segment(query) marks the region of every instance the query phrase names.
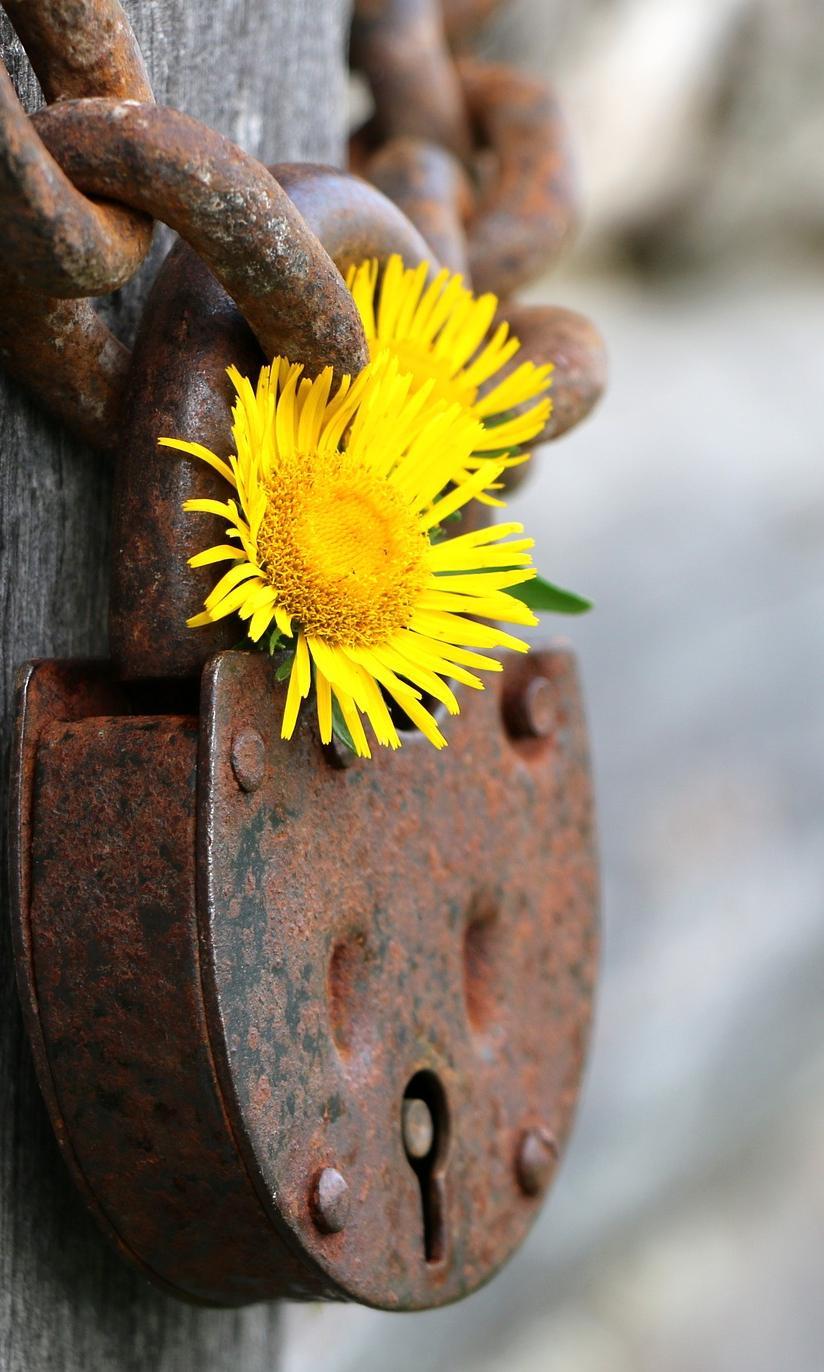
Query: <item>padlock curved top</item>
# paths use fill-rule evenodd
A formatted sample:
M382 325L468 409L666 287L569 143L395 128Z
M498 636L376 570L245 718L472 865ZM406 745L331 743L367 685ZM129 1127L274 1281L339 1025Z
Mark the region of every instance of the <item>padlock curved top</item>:
M304 163L279 163L268 168L290 197L341 273L345 275L348 268L373 257L382 262L396 252L412 267L425 260L432 260L434 271L439 267L431 248L418 230L395 204L377 188L357 175L324 165Z
M114 499L110 647L119 674L125 679L195 676L212 653L238 641L237 624L225 621L193 633L184 621L199 611L210 584L209 569L190 570L186 560L203 546L198 518L181 510L184 499L221 495L218 478L203 465L157 447L159 436L178 436L198 441L219 454L231 452L229 364L253 377L266 360L244 316L202 260L181 240L168 255L149 293L134 350ZM343 269L372 255L381 260L398 251L410 265L432 258L422 237L390 200L358 177L328 167L281 164L271 169L337 267Z
M131 697L98 666L38 663L23 676L15 769L15 936L21 993L40 1078L60 1145L91 1207L121 1252L167 1290L199 1302L237 1305L272 1297L353 1299L390 1310L418 1309L453 1301L486 1282L525 1236L571 1126L589 1031L597 940L592 814L585 732L572 656L558 650L504 657L504 670L485 692L462 692L462 714L444 723L450 748L440 753L409 735L401 751L344 769L331 765L308 718L289 744L277 738L283 691L265 654L232 652L217 656L204 674L200 714L134 715Z

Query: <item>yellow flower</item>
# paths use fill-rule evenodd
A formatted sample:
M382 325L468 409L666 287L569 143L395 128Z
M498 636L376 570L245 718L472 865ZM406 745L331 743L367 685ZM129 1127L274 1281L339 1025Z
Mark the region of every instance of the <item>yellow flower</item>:
M480 460L520 448L541 433L551 412L552 402L546 394L551 384L552 364L538 366L527 360L495 383L494 379L519 351L520 341L509 335L509 324L500 323L490 337L490 331L499 300L490 292L477 298L463 285L461 276L442 269L427 286L429 263L406 269L396 253L389 258L381 274L377 260L368 260L348 271L347 282L359 311L372 356L387 348L397 359L401 370L412 374L413 390L429 381L434 383L433 393L445 401L461 404L483 427L465 469L477 469ZM537 402L520 414L510 412L531 400ZM527 454L509 460L507 466L526 460ZM501 503L486 496L486 503Z
M482 689L476 670L500 670L499 662L482 651L504 646L525 651L527 644L479 618L528 625L538 622L530 610L506 589L535 576L528 550L533 544L513 522L444 539L439 526L499 476L503 463L490 461L460 486L451 486L479 441L481 426L462 406L433 403L431 385L415 388L394 359L384 356L367 366L353 383L346 377L333 397L330 367L312 381L301 377L302 367L279 358L262 371L256 388L233 368L229 373L238 395L232 412L235 453L226 461L196 442L164 437L160 443L203 460L223 476L231 490L226 500L193 499L183 507L226 520L229 540L192 557L191 566L231 562L190 626L206 625L236 611L246 623L252 642L275 630L293 642L294 650L281 733L291 738L300 706L314 679L321 739L330 742L335 699L359 755L371 756L361 716L366 716L379 743L396 748L401 743L386 698L393 700L437 748L446 742L422 695L443 703L455 715L460 707L448 681Z

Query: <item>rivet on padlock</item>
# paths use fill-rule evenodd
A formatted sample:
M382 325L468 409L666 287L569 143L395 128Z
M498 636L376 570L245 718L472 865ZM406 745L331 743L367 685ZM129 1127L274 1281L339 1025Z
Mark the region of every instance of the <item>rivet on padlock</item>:
M452 1301L481 1285L522 1241L571 1124L589 1027L596 952L596 893L586 736L572 659L565 649L504 658L504 671L447 723L449 750L409 747L354 768L329 767L313 721L304 717L288 744L277 736L284 689L267 656L186 634L182 623L203 596L198 576L184 566L192 535L179 508L183 496L207 493L208 472L155 452L159 432L187 429L212 446L228 443L228 401L221 369L230 359L254 373L259 349L236 310L187 248L178 247L163 268L138 347L129 449L120 478L113 631L118 666L35 663L22 675L16 760L16 945L24 1004L43 1088L61 1146L88 1202L120 1251L167 1290L196 1301L235 1305L277 1296L353 1299L386 1309L420 1309ZM345 176L278 170L336 262L397 249L388 221L331 214L327 206L348 193ZM181 356L174 377L165 381L164 333Z

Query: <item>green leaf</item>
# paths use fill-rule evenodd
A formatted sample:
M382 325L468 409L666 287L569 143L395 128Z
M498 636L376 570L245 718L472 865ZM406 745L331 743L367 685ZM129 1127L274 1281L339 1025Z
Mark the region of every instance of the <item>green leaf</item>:
M268 651L271 657L281 645L283 636L279 629L275 626L268 640Z
M337 699L333 693L332 700L332 728L335 736L341 744L353 752L358 753Z
M507 448L484 450L482 456L489 460L493 460L508 457L519 457L526 451L523 446L511 445ZM485 418L483 422L485 430L492 430L516 417L518 411L508 410Z
M275 672L275 679L279 682L287 678L291 672L295 654L292 652L285 655L283 659L278 665Z
M507 593L519 599L534 611L573 615L585 613L592 608L592 602L572 592L554 585L539 575L534 578L507 589Z
M502 411L497 414L485 417L484 421L484 427L488 429L499 426L513 418L517 417L517 412L514 408L509 410Z
M445 517L442 522L432 527L429 532L429 542L434 545L444 540L447 536L447 527L461 520L464 509L460 509Z

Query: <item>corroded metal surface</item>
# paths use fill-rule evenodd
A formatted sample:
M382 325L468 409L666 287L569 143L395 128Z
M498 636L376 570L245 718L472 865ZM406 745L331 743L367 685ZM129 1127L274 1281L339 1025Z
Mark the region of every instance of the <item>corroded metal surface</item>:
M0 67L0 226L4 247L2 273L31 289L66 297L104 294L126 283L143 260L151 240L151 220L122 206L95 204L78 191L49 154L20 104L6 71ZM149 103L154 98L134 35L118 0L43 0L35 5L23 0L9 0L5 8L23 43L48 100L91 95L129 98Z
M159 436L186 436L226 456L231 450L230 415L231 388L224 370L231 363L252 377L265 359L239 310L195 252L180 242L166 259L149 296L135 348L115 491L110 640L114 659L123 677L183 676L198 672L211 653L238 642L238 624L228 620L194 631L186 628L185 619L198 612L214 581L213 568L189 569L186 559L203 548L203 517L182 512L182 501L196 497L225 497L225 483L203 463L157 447ZM273 169L308 227L340 269L371 255L381 259L396 251L413 263L428 256L425 243L396 207L368 183L333 169L284 163ZM303 307L299 291L295 310Z
M459 48L487 20L502 6L504 0L442 0L445 32L451 45Z
M53 1122L60 1119L39 1017L32 954L32 935L30 919L31 889L31 851L33 828L33 793L37 756L37 742L44 727L56 718L67 722L97 714L113 714L124 707L118 688L110 682L101 664L39 662L26 664L18 675L15 709L15 729L11 748L9 791L9 861L12 931L21 1004L42 1090ZM71 1146L65 1141L64 1152L77 1182L83 1187L82 1177L73 1161Z
M351 63L365 72L376 104L369 137L374 144L404 134L440 144L465 159L470 151L469 125L460 83L447 46L439 0L356 0L353 20L350 51Z
M137 270L151 243L151 221L120 207L97 205L78 191L43 146L33 124L21 106L6 70L0 66L0 227L4 248L4 274L19 282L26 282L51 295L70 296L101 294L125 284Z
M231 653L216 658L204 677L200 724L181 700L149 717L99 669L39 663L26 675L16 785L21 822L15 910L21 990L42 1083L59 1141L93 1209L120 1251L160 1284L193 1300L237 1304L274 1296L352 1298L394 1310L452 1301L491 1276L532 1222L550 1170L528 1139L563 1144L571 1122L589 1026L596 940L591 806L584 730L572 659L559 649L514 662L447 727L450 747L441 754L412 737L401 753L343 771L330 767L308 715L291 745L277 738L284 691L263 655ZM547 739L512 740L502 722L502 703L537 674L553 684L556 726ZM251 791L238 785L232 750L241 725L265 741L263 776ZM436 1133L428 1155L406 1155L402 1104L425 1099Z
M539 365L550 362L553 366L551 393L553 405L547 424L534 441L536 445L560 437L584 419L599 401L606 385L607 357L603 338L594 324L583 315L559 306L526 305L508 302L499 309L497 319L509 322L513 334L521 340L522 350L502 370L502 375L509 373L526 357ZM526 466L515 466L504 473L503 481L509 491L518 486L528 474Z
M1 285L4 306L0 312L0 363L28 389L52 415L99 452L112 454L122 449L124 408L130 355L129 350L118 340L88 300L67 300Z
M370 158L365 169L367 177L394 202L420 231L439 262L453 271L468 275L465 228L472 206L472 193L468 177L459 160L448 150L420 139L401 137L392 140Z
M157 446L160 436L182 436L202 443L225 457L231 450L231 388L225 369L231 364L254 377L265 359L240 311L199 257L182 241L168 255L150 291L135 344L114 489L113 538L109 632L111 653L119 673L125 678L183 676L196 673L210 653L238 642L239 625L228 620L197 631L186 628L186 618L198 612L215 579L212 568L189 569L187 558L204 547L204 517L183 513L182 501L193 496L226 498L227 484L205 464Z
M15 762L15 941L24 1010L53 1127L82 1193L118 1250L166 1290L194 1301L235 1305L272 1297L355 1299L387 1309L420 1309L454 1300L486 1281L526 1234L571 1125L588 1035L596 953L596 882L586 738L573 664L565 650L510 657L486 693L467 693L441 754L411 734L399 756L383 750L368 767L320 744L310 710L289 745L278 738L285 689L264 654L218 651L194 689L205 656L237 638L236 624L186 631L214 575L185 566L202 542L201 521L180 511L185 497L224 493L206 466L156 449L160 434L186 434L225 454L230 449L228 362L252 375L265 356L284 351L314 370L357 371L367 357L363 330L339 272L369 256L467 263L480 285L505 292L556 254L571 224L569 166L556 109L542 85L475 64L453 66L437 0L360 0L354 46L376 92L376 115L362 143L399 135L368 163L390 196L331 168L280 166L273 175L227 140L178 112L154 109L140 58L117 0L11 0L9 7L53 104L29 122L0 73L0 107L9 134L0 168L0 223L27 281L7 301L33 325L28 358L11 326L0 327L0 351L58 412L100 447L125 434L116 495L111 668L38 663L23 675ZM569 311L507 310L529 356L556 362L554 436L585 413L600 388L600 339ZM146 214L163 219L187 239L171 252L148 303L123 411L127 355L87 304L26 293L109 289L141 259ZM77 100L92 89L116 99Z
M268 355L283 352L302 359L312 375L330 363L341 373L360 369L368 354L356 308L332 262L291 201L268 171L230 140L178 111L121 101L89 100L63 102L40 111L33 120L42 139L75 183L83 189L151 212L187 239L233 297Z
M457 1298L487 1278L520 1240L536 1212L518 1178L523 1132L541 1128L564 1141L580 1079L594 973L595 897L589 786L583 726L571 658L561 651L508 661L503 681L463 702L465 713L445 725L450 747L440 754L420 741L343 772L324 765L311 717L304 720L292 745L280 741L271 667L261 655L227 654L205 674L200 826L206 1010L224 1091L234 1098L239 1142L265 1204L276 1207L298 1243L351 1297L390 1308L416 1308ZM440 1260L425 1260L420 1180L405 1156L401 1106L409 1083L421 1073L435 1077L443 1096L435 1115L442 1235ZM554 690L556 726L549 738L512 742L501 721L501 694L522 692L533 675L545 676ZM239 793L230 763L231 727L241 718L267 741L268 770L253 796ZM311 1183L322 1167L341 1171L351 1194L351 1211L340 1234L321 1235L313 1221Z
M509 69L464 59L459 64L462 86L475 129L495 160L469 226L469 261L474 286L505 296L552 264L570 238L575 222L576 197L566 128L557 102L545 83Z
M441 8L436 0L360 0L353 24L352 60L364 70L375 104L374 115L352 140L352 157L371 176L375 164L382 186L403 206L426 237L443 234L442 214L451 219L445 259L460 260L460 220L467 220L468 265L475 288L505 296L553 263L574 228L576 196L566 128L553 95L546 83L506 67L466 58L453 62L447 45ZM472 174L475 191L471 213L456 208L455 184L442 171L422 170L422 153L392 153L386 165L379 149L400 138L434 144L458 157ZM452 23L460 29L469 16L455 12ZM431 177L432 188L422 192L421 179ZM432 206L433 195L443 202L440 214Z
M332 167L302 163L282 163L269 167L339 270L345 274L349 266L358 264L372 256L383 262L391 253L399 253L411 266L433 257L423 235L398 206L380 190L358 176Z
M121 425L127 354L86 302L63 303L46 295L99 294L128 279L146 252L150 214L165 219L192 243L240 306L266 351L302 356L311 372L330 360L340 372L357 369L367 354L357 314L328 257L341 266L394 249L410 264L428 255L503 296L552 261L570 234L574 197L565 132L553 99L543 84L504 68L451 60L438 0L361 0L356 12L352 52L368 74L377 110L362 142L365 169L407 215L391 218L390 207L349 179L318 168L290 169L291 184L283 188L234 144L175 111L154 109L142 59L118 0L48 0L36 7L14 0L8 6L48 96L60 102L28 120L5 72L0 72L0 112L6 131L0 163L0 225L8 245L3 273L14 273L0 335L0 357L61 418L98 448L109 450ZM562 394L562 366L557 366L555 418L543 437L556 437L585 414L600 390L598 346L579 329L564 340L574 355L576 383ZM471 12L481 18L488 4L447 6L446 24L461 30ZM313 223L329 254L323 253L305 222ZM74 100L95 93L129 100ZM82 192L106 198L99 205Z
M3 6L25 49L47 101L96 95L150 101L153 97L144 61L134 34L119 0L36 0L4 0Z
M205 1303L243 1304L285 1284L298 1296L316 1290L261 1211L237 1155L233 1132L218 1088L201 1003L194 871L197 717L132 715L130 701L109 682L106 668L43 662L28 670L23 686L20 760L15 789L23 819L15 920L20 990L41 1085L61 1147L86 1201L119 1252L170 1293Z
M62 297L102 293L126 282L144 258L151 239L151 223L144 215L119 206L94 204L73 187L41 142L20 105L5 71L0 70L0 102L3 111L0 198L0 223L5 241L0 277L5 307L0 314L0 356L6 369L27 385L52 413L97 448L107 452L117 441L128 360L128 353L99 318L88 301L53 297L50 290ZM47 99L97 95L152 101L152 92L136 40L118 0L6 0L5 9L23 43Z
M460 0L442 5L443 16L431 16L436 6L415 0L363 0L353 28L355 59L364 70L376 103L376 114L351 137L350 161L403 209L438 258L478 291L494 291L504 302L499 315L522 340L522 350L505 370L511 371L525 359L554 363L553 414L536 443L556 438L586 416L601 395L605 378L605 351L597 329L580 316L554 307L514 306L507 301L512 291L552 265L571 237L576 217L576 192L566 128L552 92L545 83L504 66L447 58L446 38L456 44L495 7L497 0ZM459 78L461 103L473 137L470 148L448 131L437 133L431 117L430 59L439 73L444 62L452 69L448 85L454 99L454 78ZM506 473L506 485L513 489L529 472L519 466ZM394 83L396 52L402 51L406 79ZM434 44L438 58L427 55Z

